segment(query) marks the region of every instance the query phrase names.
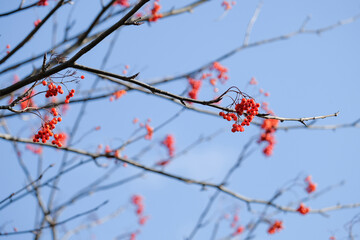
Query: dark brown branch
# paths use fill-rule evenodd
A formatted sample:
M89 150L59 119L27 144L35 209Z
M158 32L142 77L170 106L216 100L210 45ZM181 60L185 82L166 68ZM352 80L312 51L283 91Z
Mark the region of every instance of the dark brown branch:
M41 72L33 76L31 76L23 80L3 89L0 89L0 98L26 85L36 81L50 76L72 66L75 62L78 59L93 48L104 39L113 32L120 27L137 11L149 0L142 0L122 18L116 23L102 33L90 43L76 53L72 58L65 62L45 72Z
M9 15L20 12L21 11L31 8L35 6L37 6L37 2L23 7L21 6L18 8L14 10L8 12L2 13L1 12L0 17L8 16Z
M84 66L74 63L73 68L97 74L101 76L107 76L122 80L131 83L135 84L144 88L148 90L152 93L156 95L165 96L180 101L177 103L182 104L182 102L190 102L208 106L221 110L229 112L235 112L235 110L230 108L226 108L219 106L213 103L219 102L222 98L224 94L221 95L217 98L213 100L207 101L198 100L180 96L154 87L150 85L140 81L136 80L137 74L133 76L127 77L112 73L101 70L88 67ZM337 116L338 112L333 114L320 116L301 118L288 118L275 116L271 116L266 114L258 114L257 117L268 119L276 119L282 122L285 121L297 121L301 123L308 121L318 119L322 119ZM108 78L107 79L115 83L124 84L114 79Z
M2 64L9 58L14 54L30 40L35 34L46 22L64 3L65 5L65 0L60 0L58 3L45 17L27 36L11 51L4 57L0 60L0 65ZM66 4L68 2L67 0Z

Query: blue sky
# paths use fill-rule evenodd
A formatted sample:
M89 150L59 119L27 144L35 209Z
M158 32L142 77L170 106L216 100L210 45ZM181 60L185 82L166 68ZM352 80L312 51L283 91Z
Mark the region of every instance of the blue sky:
M289 39L245 49L220 63L229 69L229 82L218 86L221 93L233 85L254 97L258 102L267 101L277 116L298 118L332 114L339 111L339 116L315 121L315 126L322 126L352 123L359 118L359 92L360 20L320 34L302 34ZM291 202L297 203L306 196L303 179L310 174L318 185L318 192L345 180L345 184L307 202L308 206L315 209L342 204L359 203L360 196L357 190L360 186L359 167L359 131L357 127L340 128L333 130L305 129L299 122L283 122L279 127L296 126L301 128L277 131L275 148L272 157L265 157L262 153L263 145L252 144L253 152L233 175L226 187L247 197L268 200L279 189L299 176L298 184L275 202L285 206ZM239 1L225 14L220 1L210 1L187 13L139 26L127 26L121 29L105 70L121 74L126 64L130 65L129 74L140 72L138 79L147 82L167 76L173 76L191 71L242 45L248 24L259 2ZM92 208L106 200L108 204L95 213L101 218L121 207L125 210L111 221L92 229L83 231L72 239L111 239L139 228L130 199L133 194L142 194L145 202L145 211L150 217L146 225L142 227L137 239L183 239L189 236L214 189L203 190L198 186L190 185L147 172L143 177L114 189L97 193L80 200L62 213L61 220ZM152 141L142 140L124 149L124 153L131 158L148 145L152 148L138 160L143 164L149 166L166 157L166 151L160 143L168 133L175 135L177 152L196 142L201 137L225 129L213 139L198 145L187 153L176 158L165 170L173 174L210 182L218 183L237 159L243 147L251 137L257 138L261 132L258 126L247 127L244 133L231 133L231 124L220 118L192 111L186 111L155 134ZM95 152L99 143L114 148L124 142L138 127L131 122L136 116L142 122L151 117L151 126L157 126L181 110L181 106L154 96L134 91L111 103L108 98L89 104L75 139L97 126L101 126L101 130L90 134L74 147ZM260 14L252 30L250 38L251 43L297 31L309 15L305 29L311 30L322 28L359 14L359 1L289 1L263 1ZM279 213L270 208L267 219L283 219L285 229L273 235L267 235L268 224L262 223L256 232L256 239L328 239L333 235L342 240L348 235L345 226L360 210L351 209L329 212L329 217L313 214L303 216L296 213ZM208 224L198 232L194 239L209 239L215 223L224 214L232 215L238 210L242 226L256 220L264 206L252 205L253 212L249 212L245 204L221 193L208 215ZM8 44L15 46L33 27L34 20L45 16L50 7L38 7L1 19L0 50ZM0 162L1 199L25 185L26 180L17 162L11 143L0 140L0 152L4 153ZM0 211L0 225L8 232L14 227L20 230L33 228L35 215L35 197L29 196ZM55 204L64 202L80 189L108 171L91 163L63 177ZM62 18L74 7L73 17L75 21L70 36L84 28L96 13L101 1L80 1L72 5L63 7L56 16L59 31L55 39L60 42L66 21ZM50 47L52 43L52 20L21 50L1 66L0 70ZM13 135L29 138L40 125L40 119L29 114L6 119L7 124ZM79 63L98 69L112 39L111 35L90 52L79 59ZM55 175L63 156L61 151L44 148L43 167L55 162L56 166L45 174L45 180ZM30 64L2 75L1 88L10 85L15 74L25 78L34 67ZM95 77L89 73L78 71L78 75L85 74L85 81L67 83L68 88L80 93L89 89ZM80 104L73 104L59 127L69 133L80 108ZM157 87L180 95L187 87L187 79L181 79ZM25 144L19 144L30 172L35 176L39 158L25 149ZM110 183L138 173L140 169L120 167L105 183ZM204 82L198 99L208 100L215 97L210 83ZM222 220L217 239L221 239L232 233L229 220ZM64 232L88 221L86 216L66 224L59 232L60 237ZM191 1L169 2L161 0L162 11L186 5ZM15 8L19 3L0 1L1 12ZM98 85L99 90L115 89L115 85L104 80ZM70 153L70 165L87 158ZM259 87L270 93L269 97L259 96ZM247 84L253 76L259 83L256 87ZM101 163L113 164L112 160L102 159ZM31 235L23 235L20 239L31 239ZM359 226L354 226L354 233L359 234ZM19 237L0 237L2 239L19 239ZM8 99L2 99L0 105L5 105ZM36 61L33 66L41 66L41 61ZM50 188L43 188L44 197ZM37 96L38 102L42 103L43 97ZM228 99L221 105L226 107Z

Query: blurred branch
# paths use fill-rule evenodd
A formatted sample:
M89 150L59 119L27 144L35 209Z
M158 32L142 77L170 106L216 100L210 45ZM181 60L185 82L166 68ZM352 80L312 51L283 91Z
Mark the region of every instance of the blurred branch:
M47 170L54 166L54 164L51 164L34 180L22 188L12 193L7 197L0 201L0 204L3 204L5 201L10 200L10 202L12 198L21 192L27 189L31 186L36 185L34 184L41 180L43 176Z
M8 236L24 234L32 233L33 234L37 234L35 233L44 229L53 228L51 227L62 225L75 219L96 211L100 208L108 203L108 201L106 201L102 203L94 208L84 212L80 213L61 221L57 222L52 225L44 226L40 228L32 229L28 230L16 231L12 232L0 233L0 236Z
M260 13L261 7L262 9L263 2L261 1L258 5L249 23L246 31L244 40L243 45L244 46L248 45L250 37L251 32L256 21Z
M26 78L18 82L3 89L0 89L0 98L7 95L16 90L31 83L50 76L72 66L75 62L77 60L86 53L92 49L109 35L120 27L137 11L149 0L142 0L137 4L123 17L117 22L103 32L87 45L81 49L70 59L44 72L41 72L35 75ZM6 57L2 60L4 61L8 58ZM62 3L65 0L61 0ZM16 51L14 49L12 52ZM8 57L11 53L7 55ZM0 59L0 64L2 63Z
M157 174L176 180L180 181L184 183L198 185L202 187L208 187L212 188L217 189L224 193L248 204L257 204L268 205L276 209L286 212L292 212L296 213L297 209L292 208L279 205L267 200L255 199L247 197L232 191L221 184L216 184L204 181L201 181L188 178L169 173L164 171L149 167L132 160L125 158L109 154L92 153L81 149L77 149L68 147L59 148L51 144L35 143L30 139L19 138L6 134L0 134L0 138L7 140L12 141L27 143L49 147L83 155L88 156L94 159L105 157L106 158L112 157L110 158L116 159L129 164L133 166L144 170L153 173ZM310 213L323 213L336 210L348 208L355 208L360 207L360 203L353 203L355 204L338 205L324 208L320 209L313 209L308 212Z
M217 190L216 190L212 196L210 198L206 206L199 217L195 226L191 232L187 240L189 240L193 239L196 234L204 224L204 220L207 215L212 207L213 204L219 195L221 191ZM223 186L227 182L236 169L238 169L243 161L252 153L248 153L247 150L249 149L255 138L253 136L243 147L239 157L233 166L230 168L222 181Z
M27 6L21 6L18 8L14 10L8 12L2 13L0 13L0 17L2 17L7 16L12 14L17 13L24 10L37 6L38 3L36 2Z
M100 225L105 223L110 220L118 216L124 209L123 207L119 208L117 210L110 214L100 219L98 219L89 223L80 225L73 229L65 233L65 234L61 239L61 240L65 240L69 239L74 235L78 233L83 230L92 228Z
M137 73L133 76L127 77L112 73L101 70L88 67L84 66L74 63L75 64L71 67L81 70L101 75L111 77L135 84L144 88L151 91L151 93L172 98L178 100L182 104L187 107L187 104L184 102L190 102L208 106L229 112L236 112L234 109L222 107L212 103L218 103L227 92L227 91L215 99L208 101L203 101L195 99L180 96L154 87L146 83L139 81L135 79L138 75ZM338 112L333 114L320 116L300 118L288 118L275 116L271 116L267 114L258 114L257 116L261 118L268 119L276 119L282 122L285 121L298 121L306 126L305 121L320 119L337 116ZM114 79L108 78L107 79L113 82L123 84Z
M46 186L50 186L50 183L57 179L59 175L64 175L76 169L77 169L85 164L92 162L93 162L93 159L91 157L90 159L82 161L80 161L76 164L66 169L64 169L60 172L59 172L53 177L52 177L39 185L37 185L37 188L40 188ZM23 198L34 191L34 189L30 190L30 189L25 193L24 193L17 197L12 198L10 202L5 203L1 206L0 207L0 211L10 205L10 204L15 202Z
M12 50L1 59L0 60L0 65L2 64L16 52L28 42L35 34L46 22L61 6L69 2L68 0L65 3L65 0L60 0L58 3L45 17L27 36Z
M203 71L211 66L215 62L219 62L224 60L232 56L238 52L242 51L249 48L256 47L267 44L289 39L298 35L305 34L317 34L332 30L343 25L351 23L357 21L360 17L360 15L356 15L352 17L344 20L339 21L335 24L330 25L325 27L312 30L311 29L307 30L302 26L296 31L285 34L279 36L258 41L252 43L244 44L222 55L203 65L199 67L194 70L175 76L162 78L158 80L152 81L147 81L151 85L162 83L164 83L175 80L179 80L187 77L195 75Z

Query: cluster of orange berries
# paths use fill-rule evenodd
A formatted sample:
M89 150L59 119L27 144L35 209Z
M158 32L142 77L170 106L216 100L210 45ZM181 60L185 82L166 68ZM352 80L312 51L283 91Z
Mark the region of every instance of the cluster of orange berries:
M34 96L35 92L33 89L30 94L30 96L29 96L24 100L20 102L20 106L22 110L26 109L28 107L36 107L36 105L33 100L32 97ZM26 88L24 92L26 92L29 90L27 89Z
M27 144L26 146L26 150L27 149L33 153L36 154L41 155L43 150L42 146L36 147L33 146L29 144Z
M233 120L236 122L231 126L233 127L231 131L234 132L243 132L244 130L244 126L249 126L254 117L258 114L258 112L260 105L259 103L256 103L254 99L248 99L244 98L242 98L241 102L236 104L235 107L236 114L234 113L228 113L220 112L219 115L223 117L225 119L229 121ZM239 119L244 113L246 116L243 121L239 124Z
M277 220L269 227L268 232L269 234L273 234L283 229L284 228L283 226L283 222L278 220Z
M126 90L122 89L123 90L119 90L115 92L111 95L114 95L110 97L110 101L113 101L115 96L115 100L119 99L120 98L127 93Z
M61 147L63 143L64 143L66 139L66 135L63 133L59 133L61 134L54 134L54 141L53 139L52 144L57 145L59 147Z
M66 97L65 103L69 103L70 99L70 98L74 96L75 91L73 88Z
M310 175L306 177L304 181L308 184L308 185L305 190L310 194L311 193L315 191L317 187L317 184L313 182L312 182L311 178L312 178Z
M308 207L306 207L302 202L299 207L296 211L304 215L308 213L310 210Z
M202 83L202 81L200 80L196 80L192 78L188 77L188 81L191 87L191 89L188 94L188 96L192 99L197 99L198 97L198 93L201 87Z
M112 4L115 5L120 5L124 7L130 7L130 2L129 4L128 0L117 0Z
M132 200L131 198L132 203L136 206L136 215L137 215L139 219L139 223L140 225L144 225L148 219L150 217L144 215L144 209L145 207L143 201L143 197L140 195L133 195Z
M36 27L41 23L41 19L38 19L34 21L34 26Z
M163 139L162 143L168 150L169 157L173 157L175 153L175 139L173 135L169 134L168 134L164 140Z
M61 86L61 85L56 86L52 81L49 85L47 82L48 81L43 80L42 83L43 87L44 86L48 85L48 89L45 95L46 98L53 97L53 96L57 96L59 92L59 94L63 94L64 92ZM69 103L71 97L74 97L75 90L73 88L66 97L65 103ZM83 75L82 77L81 75L81 79L84 79Z
M7 51L6 52L8 55L10 52L10 48L11 48L10 44L7 44L6 47Z
M241 234L245 231L245 227L238 224L239 220L239 216L237 212L236 212L231 223L230 227L234 229L234 233L233 231L232 236L235 236ZM225 217L226 218L228 218L227 214Z
M57 96L59 94L57 93L62 94L64 93L64 92L61 86L61 85L56 86L52 81L49 85L47 82L48 81L43 80L42 83L43 87L44 86L48 85L48 89L45 95L46 98L53 97L53 96Z
M33 142L38 142L42 141L42 143L46 143L50 138L50 137L54 137L54 139L51 143L60 147L62 146L62 142L65 140L66 136L63 134L54 134L53 131L54 130L57 123L62 121L62 117L56 117L58 114L55 108L51 108L51 113L54 117L51 121L46 121L38 132L33 138Z
M263 153L267 156L271 156L273 152L273 149L276 143L274 134L277 128L279 121L275 119L265 119L261 127L264 131L261 135L259 141L258 139L259 144L261 142L266 142L269 144L263 149Z
M154 130L153 127L152 127L148 124L146 124L145 127L147 131L147 135L145 137L146 140L151 140L153 135Z
M151 10L151 14L153 15L149 18L149 22L154 22L163 17L163 15L157 12L159 12L161 8L161 5L157 2L160 0L156 0L154 3L154 7Z
M228 72L228 68L227 68L223 66L218 62L214 62L210 68L210 70L215 70L217 73L217 77L220 81L220 82L224 84L228 79L229 78L227 74Z
M156 163L156 165L161 166L165 166L169 164L171 160L171 158L173 158L175 154L175 139L173 135L170 134L169 133L161 143L163 145L167 148L169 157L168 159L162 160Z
M225 1L222 2L221 6L223 6L225 10L229 10L237 3L234 1L233 0L230 4L229 2L225 0Z

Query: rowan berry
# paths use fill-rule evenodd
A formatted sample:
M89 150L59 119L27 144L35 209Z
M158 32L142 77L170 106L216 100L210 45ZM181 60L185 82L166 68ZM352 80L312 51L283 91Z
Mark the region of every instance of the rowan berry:
M313 182L312 182L310 174L305 180L305 181L308 185L305 190L310 194L311 193L315 191L317 187L317 184Z
M82 74L80 78L83 79L86 77L83 75Z
M39 3L38 1L37 5L42 6L48 6L49 5L48 0L39 0Z
M162 144L168 149L168 153L169 157L173 157L175 153L175 139L173 135L169 134L168 134L164 140L163 139Z
M283 226L283 222L278 220L277 220L269 227L268 232L269 234L273 234L283 229L284 228Z
M34 21L34 26L36 27L42 22L40 21L42 20L38 19Z
M304 215L308 213L310 210L308 207L306 207L302 202L299 207L296 211L297 211L302 214Z
M191 89L188 94L188 96L192 99L197 99L198 97L198 93L200 89L202 84L202 80L196 80L192 78L188 77L188 81L191 87Z
M152 139L152 136L154 131L152 127L150 125L146 124L145 127L147 131L147 136L146 134L145 139L150 140Z
M126 7L130 7L130 2L129 4L128 0L117 0L112 4L115 5L120 5Z
M157 12L159 12L161 8L161 6L156 0L154 3L153 9L152 7L151 12L152 16L149 18L149 22L154 22L161 18L162 18L163 15Z
M239 226L239 228L238 226L233 234L233 236L240 235L238 234L244 233L242 232L246 229L242 226Z
M146 216L142 216L141 218L140 216L139 223L140 225L144 225L148 219L150 217Z

